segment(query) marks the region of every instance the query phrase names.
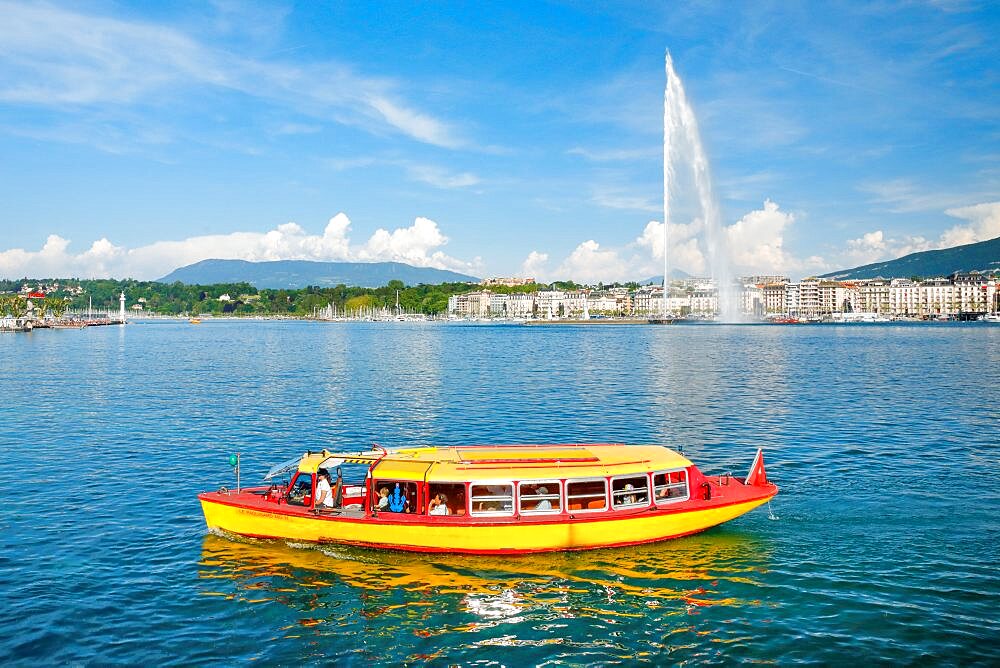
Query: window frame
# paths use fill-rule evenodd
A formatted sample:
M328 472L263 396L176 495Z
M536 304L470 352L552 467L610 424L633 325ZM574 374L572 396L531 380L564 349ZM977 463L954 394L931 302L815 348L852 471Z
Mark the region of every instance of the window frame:
M607 477L589 477L591 478L569 479L566 480L566 504L567 512L575 513L594 513L607 512L610 508L609 494L610 486ZM599 509L593 509L583 508L570 511L569 507L574 497L571 496L569 486L573 484L584 483L593 483L598 482L603 485L604 506Z
M312 473L298 471L289 483L288 490L285 496L285 503L292 506L305 507L313 507L315 500L315 488L318 476ZM309 487L305 494L303 494L301 502L297 501L292 501L292 492L299 488L304 479L309 479ZM306 498L310 500L306 504Z
M648 473L635 473L612 476L610 479L611 509L616 510L623 510L649 507L651 505L650 496L650 477ZM620 480L634 480L637 479L644 479L644 487L641 489L637 488L633 490L625 490L624 487L620 490L614 490L614 482ZM645 500L627 504L620 504L616 502L617 496L623 496L627 493L636 494L645 493Z
M384 478L386 479L373 479L373 491L384 485L388 487L391 495L396 483L400 484L403 495L407 502L406 506L407 510L400 512L385 510L379 512L384 512L398 514L420 514L416 509L420 507L421 499L421 485L417 481L401 479ZM380 497L377 490L373 496L373 507L377 509ZM410 501L410 491L414 492L412 504Z
M556 479L548 479L544 480L533 480L521 481L517 483L517 497L519 513L523 515L546 515L559 514L563 512L563 499L562 494L561 481ZM534 505L543 500L547 499L552 502L553 508L548 510L524 509L522 504L525 497L522 493L522 487L527 486L537 488L541 486L550 486L555 485L556 493L548 493L544 495L535 494L526 496Z
M670 504L685 501L690 499L690 481L687 468L677 468L652 472L652 485L654 502L657 506ZM656 477L660 475L668 475L676 473L682 473L684 478L682 483L668 483L658 486L656 483ZM675 489L683 487L684 493L682 496L672 497L662 499L658 497L659 489L670 488Z

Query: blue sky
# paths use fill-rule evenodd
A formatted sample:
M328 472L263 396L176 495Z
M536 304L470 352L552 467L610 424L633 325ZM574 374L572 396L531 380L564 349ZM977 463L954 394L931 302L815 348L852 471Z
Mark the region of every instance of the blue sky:
M754 3L265 3L12 3L0 4L0 275L157 276L207 256L253 259L398 260L485 275L522 274L591 281L637 279L659 272L662 210L663 56L669 48L701 127L733 265L741 272L819 273L908 252L1000 237L1000 7L990 2ZM708 272L693 201L682 192L673 206L671 263L696 273Z

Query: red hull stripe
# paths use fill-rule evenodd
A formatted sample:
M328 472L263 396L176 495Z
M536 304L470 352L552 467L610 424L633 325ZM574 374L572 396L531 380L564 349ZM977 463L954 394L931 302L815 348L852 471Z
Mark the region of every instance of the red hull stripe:
M751 496L722 503L709 502L695 507L644 507L636 510L581 513L571 519L566 515L560 514L541 517L530 517L474 518L470 521L457 521L414 514L405 519L382 519L395 513L381 513L376 520L369 516L357 518L349 518L336 515L319 515L311 513L287 512L280 509L289 507L275 504L275 508L238 503L210 497L208 493L199 495L199 499L213 503L282 516L298 518L350 523L369 523L374 521L384 525L443 527L469 527L549 524L557 524L620 521L644 515L651 512L670 514L677 514L721 508L759 500L767 500L776 495L778 490L776 486L771 493Z

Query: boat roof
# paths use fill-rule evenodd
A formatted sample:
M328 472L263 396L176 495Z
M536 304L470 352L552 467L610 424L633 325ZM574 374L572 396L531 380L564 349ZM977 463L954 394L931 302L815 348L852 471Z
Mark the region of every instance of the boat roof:
M372 475L377 479L453 482L531 479L535 480L598 477L683 468L692 465L689 460L672 449L656 445L590 444L558 444L554 445L480 445L439 447L433 446L399 449L336 453L327 451L306 454L299 462L298 471L310 474L321 468L331 469L342 464L375 464Z

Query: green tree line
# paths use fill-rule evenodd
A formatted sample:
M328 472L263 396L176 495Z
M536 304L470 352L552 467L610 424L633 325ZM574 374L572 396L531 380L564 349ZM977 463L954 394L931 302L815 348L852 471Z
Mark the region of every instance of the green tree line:
M479 290L480 286L467 283L449 283L409 286L397 279L380 288L368 288L339 285L332 287L312 286L300 289L258 289L248 283L230 283L207 285L190 285L178 282L168 284L148 281L101 279L28 279L14 280L0 279L0 293L17 293L25 284L32 287L60 285L57 290L47 292L46 305L51 313L65 309L86 310L91 302L95 310L118 310L119 294L124 291L128 308L140 302L146 312L165 315L199 314L228 315L276 315L309 316L317 309L333 304L339 310L357 311L363 308L390 308L395 306L398 291L399 306L404 310L432 315L446 312L450 295ZM517 287L495 286L489 289L498 293L531 292L548 287L538 284ZM23 297L13 294L0 294L4 308L21 310L25 306ZM226 294L229 299L219 301Z

